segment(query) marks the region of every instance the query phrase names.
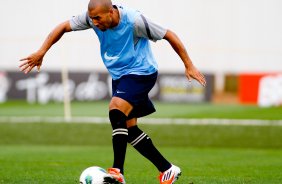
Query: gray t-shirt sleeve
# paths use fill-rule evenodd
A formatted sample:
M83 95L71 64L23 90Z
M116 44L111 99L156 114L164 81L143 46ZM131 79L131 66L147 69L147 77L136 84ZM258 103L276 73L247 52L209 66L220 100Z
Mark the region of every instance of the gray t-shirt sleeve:
M73 16L70 20L70 25L72 30L74 31L85 30L91 28L92 28L90 24L89 18L87 12L84 13L76 16Z
M153 22L149 19L144 16L143 16L141 15L136 17L134 27L134 35L137 37L142 37L155 41L163 39L167 31L167 29ZM150 32L149 34L148 36L148 31Z

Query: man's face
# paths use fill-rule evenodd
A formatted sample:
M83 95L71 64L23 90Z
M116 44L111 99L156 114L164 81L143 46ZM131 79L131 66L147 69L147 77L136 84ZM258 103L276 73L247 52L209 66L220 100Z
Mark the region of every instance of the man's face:
M106 31L107 29L111 28L112 20L112 16L113 12L112 9L110 9L100 6L99 6L94 9L92 9L88 10L88 14L91 19L93 24L99 29L102 31Z

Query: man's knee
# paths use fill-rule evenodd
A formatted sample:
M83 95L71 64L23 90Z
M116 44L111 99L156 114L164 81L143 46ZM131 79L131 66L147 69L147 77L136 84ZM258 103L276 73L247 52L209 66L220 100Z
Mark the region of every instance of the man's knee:
M113 97L110 103L109 107L110 111L116 109L120 110L122 112L127 116L128 116L128 114L132 111L133 107L130 103L123 99L118 97Z

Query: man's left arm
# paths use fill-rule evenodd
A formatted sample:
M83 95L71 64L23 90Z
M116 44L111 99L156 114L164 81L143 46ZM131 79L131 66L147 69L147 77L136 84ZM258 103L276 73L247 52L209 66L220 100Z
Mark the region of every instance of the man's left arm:
M179 56L183 62L185 67L185 74L189 81L191 81L192 78L198 81L201 85L205 86L206 85L206 81L204 75L198 71L196 67L193 64L185 48L185 47L181 41L175 33L169 30L168 29L163 39L167 40L175 51Z

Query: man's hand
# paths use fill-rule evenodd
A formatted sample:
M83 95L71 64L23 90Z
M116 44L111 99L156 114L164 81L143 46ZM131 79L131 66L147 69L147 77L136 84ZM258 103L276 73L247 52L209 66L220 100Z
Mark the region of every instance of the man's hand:
M20 70L26 74L30 72L36 65L38 73L40 71L40 67L41 67L44 55L39 52L36 52L27 57L20 60L21 61L22 61L20 65L19 66Z
M206 81L204 75L197 70L194 66L183 44L176 34L173 32L169 30L168 30L164 37L170 44L175 51L180 57L184 64L185 68L185 72L186 76L191 83L192 78L198 81L201 85L206 86Z
M56 43L63 35L64 33L72 31L69 21L65 21L54 28L54 29L48 36L45 40L43 44L38 51L25 58L24 58L19 61L22 61L20 65L19 66L20 70L26 74L30 72L35 66L37 67L37 71L39 72L41 67L44 55L45 55L52 45Z
M192 64L189 68L186 68L185 72L187 79L188 77L189 82L193 81L192 80L192 78L198 81L202 86L206 86L206 81L204 75L197 70Z

